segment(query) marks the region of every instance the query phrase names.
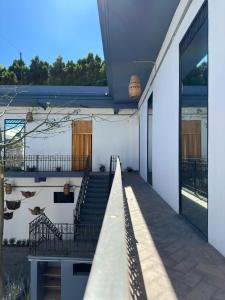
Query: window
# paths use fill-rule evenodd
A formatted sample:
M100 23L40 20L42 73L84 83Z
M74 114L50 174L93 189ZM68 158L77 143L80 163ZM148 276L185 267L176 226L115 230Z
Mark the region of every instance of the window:
M91 268L91 264L85 263L76 263L78 264L74 264L73 267L73 275L76 275L85 276L89 275Z
M208 19L207 15L208 9L207 2L205 2L189 29L180 45L180 212L207 237L208 232Z
M74 194L73 192L69 192L71 193L67 196L63 194L65 193L61 192L54 192L54 203L74 203Z
M10 143L15 141L19 141L18 142L10 146L5 149L6 167L10 167L12 169L16 170L20 170L24 168L24 160L25 142L25 138L21 139L23 136L25 132L25 120L17 119L7 119L5 120L4 133L4 137L5 143Z

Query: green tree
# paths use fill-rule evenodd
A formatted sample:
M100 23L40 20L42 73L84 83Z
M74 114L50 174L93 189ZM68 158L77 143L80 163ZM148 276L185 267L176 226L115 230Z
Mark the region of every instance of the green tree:
M32 59L29 67L26 66L23 60L14 60L12 64L8 69L3 67L0 68L0 84L22 84L45 85L49 84L52 85L96 86L103 85L103 86L107 85L105 62L96 54L95 57L93 53L89 53L86 57L77 60L77 62L70 60L65 64L61 56L57 57L53 64L49 65L46 61L43 61L37 56Z
M65 67L65 63L63 62L63 58L60 56L58 56L52 66L50 66L50 72L49 83L55 85L64 85L65 83L65 74L66 76Z
M41 59L37 56L31 60L31 63L29 69L28 83L36 85L43 85L48 83L49 71L49 64L45 61L39 60Z
M28 75L28 69L23 60L21 59L15 59L12 64L13 65L9 66L8 71L14 73L16 77L18 83L22 84L26 84L27 83Z

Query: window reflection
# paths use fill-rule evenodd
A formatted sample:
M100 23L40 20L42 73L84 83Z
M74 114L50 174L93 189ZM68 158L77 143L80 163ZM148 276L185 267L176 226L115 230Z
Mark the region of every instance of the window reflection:
M202 10L208 8L205 5L199 14L200 22L197 16L185 39L182 41L180 50L181 68L181 123L181 128L180 132L181 144L180 174L181 190L181 213L185 216L201 231L207 236L207 230L208 184L208 133L208 45L208 29L207 14ZM186 47L182 47L182 43L186 43Z
M6 171L8 167L9 168L15 170L19 170L24 169L24 156L25 142L23 137L25 132L25 122L24 120L16 119L7 119L9 120L5 120L5 143L12 143L12 145L7 147L5 150L5 165Z

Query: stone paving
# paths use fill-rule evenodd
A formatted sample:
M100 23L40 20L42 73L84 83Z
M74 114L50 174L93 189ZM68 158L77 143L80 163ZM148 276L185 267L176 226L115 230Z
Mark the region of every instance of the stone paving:
M176 299L187 300L225 300L225 258L221 255L210 245L203 238L195 229L180 216L175 213L136 173L128 173L124 175L123 181L135 237L137 248L145 289L146 298L152 300L172 300Z

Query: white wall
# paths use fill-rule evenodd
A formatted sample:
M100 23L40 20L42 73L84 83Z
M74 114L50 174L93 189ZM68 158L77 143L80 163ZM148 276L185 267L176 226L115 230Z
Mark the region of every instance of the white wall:
M172 22L166 38L160 52L156 64L156 68L164 55L166 49L169 44L169 40L172 36L172 42L160 68L155 78L154 70L151 75L147 87L139 104L141 107L139 112L140 118L140 155L141 159L140 168L140 174L146 181L147 177L147 100L153 91L153 142L152 154L153 162L153 187L170 206L177 212L179 211L179 123L179 44L202 4L204 0L197 0L193 1L179 28L175 34L175 29L188 2L183 0L180 4Z
M225 34L225 20L224 16L225 8L225 0L209 0L209 204L208 214L209 228L209 242L213 245L225 256L225 187L225 133L225 86L224 82L225 78L225 42L224 38Z
M133 168L134 170L138 170L139 166L139 154L138 133L139 129L138 124L138 116L136 115L132 117L126 116L115 116L107 117L107 121L100 121L102 122L94 121L93 124L93 170L98 171L100 164L105 164L108 168L109 164L109 159L111 154L119 155L122 163L122 168L125 169L129 166Z
M93 124L93 133L92 137L93 141L93 171L99 171L100 164L104 164L108 169L110 157L111 154L120 155L123 168L131 167L135 170L138 170L139 166L139 147L138 143L139 135L139 131L138 114L132 115L135 110L121 110L119 115L114 115L112 109L79 109L79 113L71 116L71 120L81 119L86 120L92 120ZM49 155L58 154L71 155L72 147L72 135L71 122L64 122L60 127L60 128L45 134L39 134L35 133L30 136L26 137L26 154L40 154ZM11 107L8 111L4 118L7 119L25 119L28 109L26 108ZM43 109L34 108L34 122L26 125L26 131L28 131L45 119L47 113L43 114ZM73 111L70 109L62 109L58 108L53 110L50 119L55 118L59 120L65 115ZM2 117L1 122L2 129L4 126L4 121Z
M69 182L72 187L71 191L74 191L75 197L74 203L63 204L59 203L54 203L54 192L63 192L63 185L68 182L68 178L47 178L47 182L35 183L33 178L10 178L7 182L11 183L14 187L11 195L5 195L5 200L19 200L25 198L21 195L21 191L36 191L36 196L22 200L20 208L14 211L14 217L10 220L5 220L4 225L4 238L28 239L29 235L29 222L38 217L31 214L29 208L33 209L35 206L39 206L41 208L45 208L45 214L49 217L52 222L57 223L73 223L73 211L76 205L76 203L82 178L70 178ZM41 187L43 186L54 186L52 187Z

